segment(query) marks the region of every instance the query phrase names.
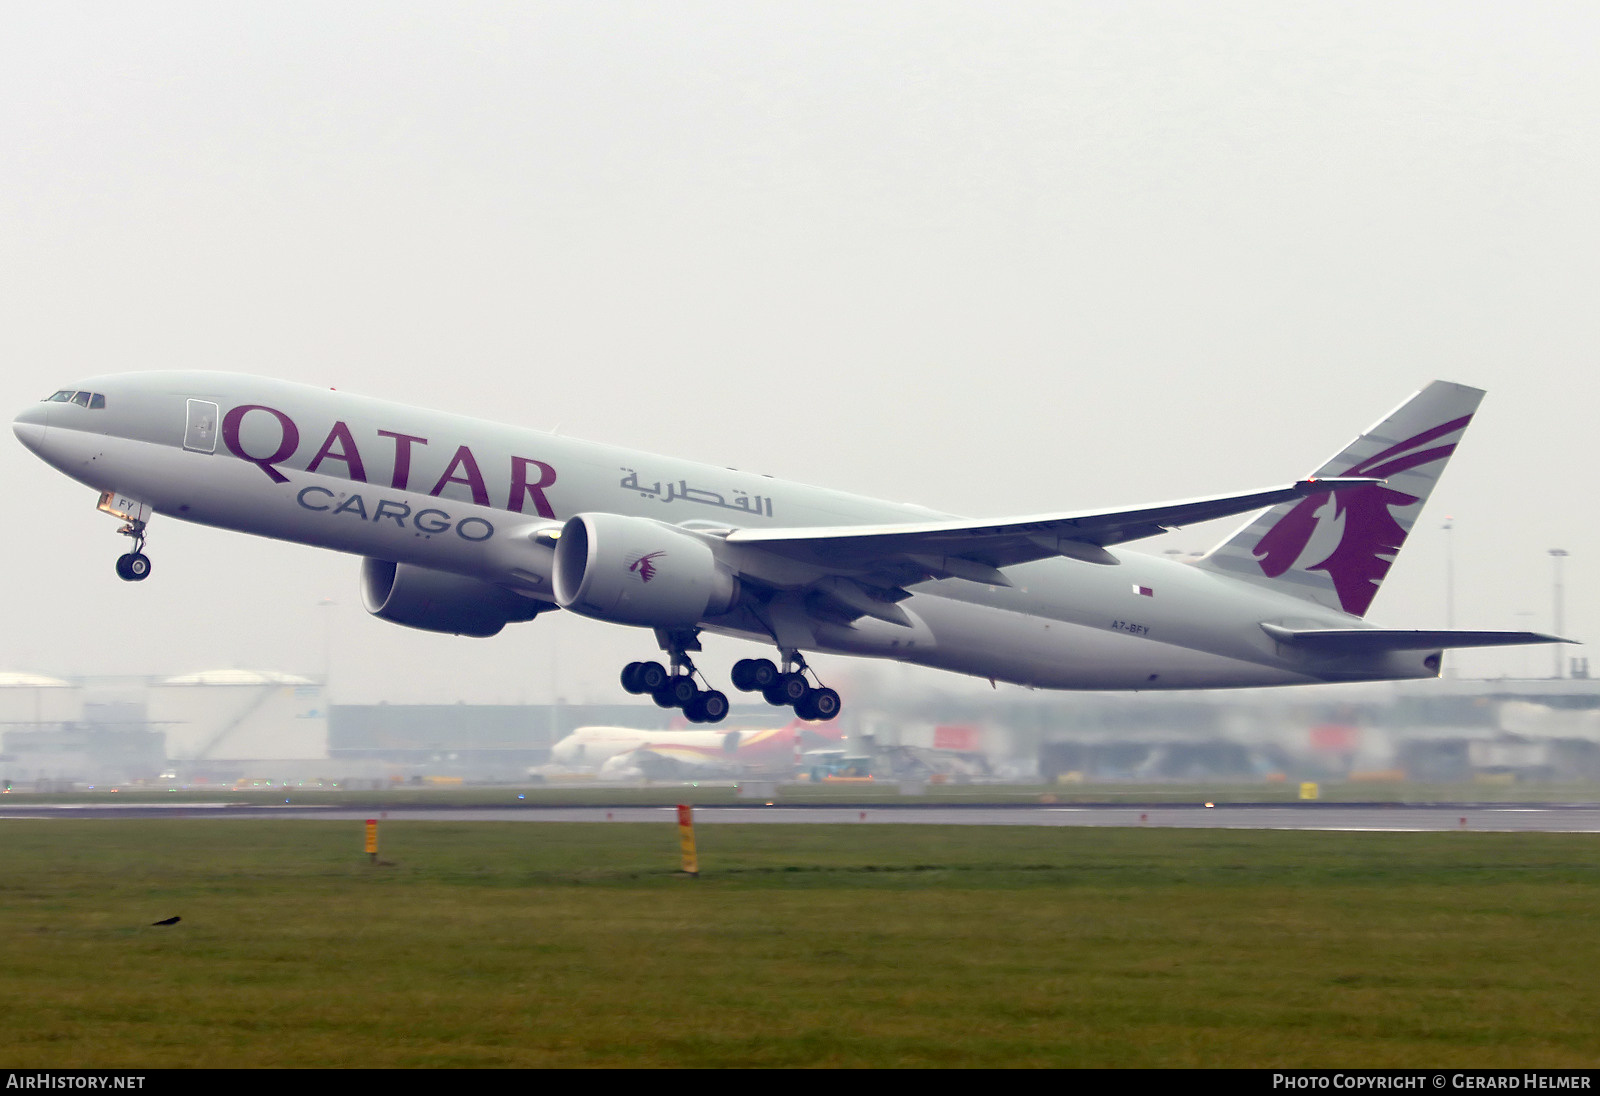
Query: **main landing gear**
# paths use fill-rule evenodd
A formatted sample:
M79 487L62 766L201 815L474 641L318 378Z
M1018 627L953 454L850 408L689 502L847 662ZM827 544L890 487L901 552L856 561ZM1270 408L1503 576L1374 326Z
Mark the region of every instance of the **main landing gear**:
M686 655L673 656L671 673L658 662L633 662L623 669L621 679L624 689L635 695L650 694L658 706L665 708L681 708L691 723L716 723L725 718L729 709L728 698L720 691L699 688L694 679L697 672Z
M815 688L807 681L805 675L810 669L798 651L784 652L784 672L768 659L744 659L736 663L732 669L731 680L735 687L745 692L760 692L767 703L776 706L791 706L800 719L810 721L828 721L837 717L842 707L838 693L830 688L823 687L819 681Z
M119 577L126 581L142 581L149 576L151 569L151 560L143 553L145 521L132 521L122 527L118 533L133 538L133 551L119 557L116 563L116 571Z
M636 662L626 665L620 677L625 690L636 695L648 693L663 708L681 708L691 723L716 723L725 718L729 709L727 697L719 691L700 688L695 681L697 671L687 652L701 650L697 630L670 630L658 629L656 635L661 648L669 655L671 671L656 662Z
M696 633L657 633L664 651L670 656L670 670L657 662L633 662L623 669L620 680L625 690L636 695L648 694L663 708L681 708L691 723L718 723L726 717L730 706L727 697L719 691L699 688L695 680L699 674L686 652L700 649ZM838 693L819 684L814 688L805 678L809 668L798 651L784 651L784 671L768 659L744 659L733 665L732 684L743 692L760 692L769 705L793 708L800 720L825 721L837 718L842 706Z

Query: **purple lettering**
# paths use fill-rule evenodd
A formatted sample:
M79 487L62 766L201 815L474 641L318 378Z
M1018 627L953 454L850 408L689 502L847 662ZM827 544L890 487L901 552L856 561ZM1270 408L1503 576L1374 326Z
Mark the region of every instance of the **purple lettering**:
M306 469L308 473L314 473L325 458L345 462L350 479L361 482L368 482L357 446L347 426L343 421L336 421L327 438ZM340 445L337 453L332 449L336 441Z
M408 487L412 444L428 445L426 438L382 430L378 430L378 436L395 439L395 454L391 487L405 491Z
M531 496L537 513L542 517L553 519L555 514L543 490L555 483L557 474L552 466L533 459L513 456L512 461L511 485L507 509L519 513L523 513L525 500ZM528 483L528 469L531 464L539 470L537 482Z
M275 465L288 459L298 448L299 432L293 420L277 409L261 405L241 405L230 410L223 421L223 439L226 446L236 457L259 466L275 483L288 483L288 477L278 471ZM266 456L254 456L244 450L240 437L243 420L251 411L263 411L275 417L279 421L281 432L279 444L274 452Z
M429 493L433 497L439 497L448 483L460 483L470 488L474 503L485 507L489 505L488 493L476 461L468 446L464 445L458 448L444 474ZM458 476L454 474L458 468L465 472L464 476Z

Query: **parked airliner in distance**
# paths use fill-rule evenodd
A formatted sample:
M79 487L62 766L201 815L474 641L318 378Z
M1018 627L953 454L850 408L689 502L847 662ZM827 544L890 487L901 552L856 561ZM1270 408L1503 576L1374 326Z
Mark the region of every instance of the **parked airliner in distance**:
M530 769L530 774L558 777L574 773L622 779L722 779L764 774L792 774L801 751L838 743L842 736L838 723L806 725L797 720L786 726L722 730L647 730L610 726L581 726L553 746L548 764Z
M217 372L150 372L90 378L61 389L16 416L16 436L49 464L99 492L99 509L119 519L133 549L116 562L123 580L145 580L152 566L143 549L148 522L159 515L361 555L363 602L376 617L410 627L482 638L555 609L652 631L667 660L629 663L621 684L701 723L724 719L729 702L692 664L702 629L775 645L779 661L743 658L732 667L731 683L811 721L837 717L841 700L806 665L806 651L881 657L1040 688L1145 690L1436 677L1443 649L1560 641L1534 632L1378 629L1362 619L1484 393L1455 383L1432 382L1307 478L1278 488L1138 507L979 520L283 381ZM1189 523L1263 510L1205 556L1187 563L1115 548Z

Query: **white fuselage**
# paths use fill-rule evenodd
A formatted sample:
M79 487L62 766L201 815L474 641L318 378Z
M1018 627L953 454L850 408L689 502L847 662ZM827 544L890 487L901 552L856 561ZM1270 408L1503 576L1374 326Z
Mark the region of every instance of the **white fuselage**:
M607 511L694 529L784 528L923 521L942 516L928 510L304 385L224 373L174 372L95 377L78 384L106 397L101 409L47 402L17 418L19 438L55 467L99 491L115 491L182 520L473 577L542 601L553 601L551 532L574 514ZM1335 628L1361 624L1347 615L1251 582L1140 553L1110 551L1111 565L1058 557L1005 568L1010 588L961 578L923 581L911 588L909 627L865 616L851 624L813 621L806 649L881 657L1045 688L1127 689L1256 686L1350 679L1435 676L1416 651L1344 664L1283 649L1260 625ZM737 610L699 622L708 629L771 643L773 634L751 614Z

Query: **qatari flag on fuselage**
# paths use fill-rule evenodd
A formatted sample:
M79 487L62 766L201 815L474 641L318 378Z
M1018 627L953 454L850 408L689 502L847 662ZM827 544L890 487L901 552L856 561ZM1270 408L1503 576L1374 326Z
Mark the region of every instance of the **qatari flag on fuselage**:
M1153 597L1154 595L1153 588L1140 585L1133 585L1132 589L1134 593L1140 596Z

